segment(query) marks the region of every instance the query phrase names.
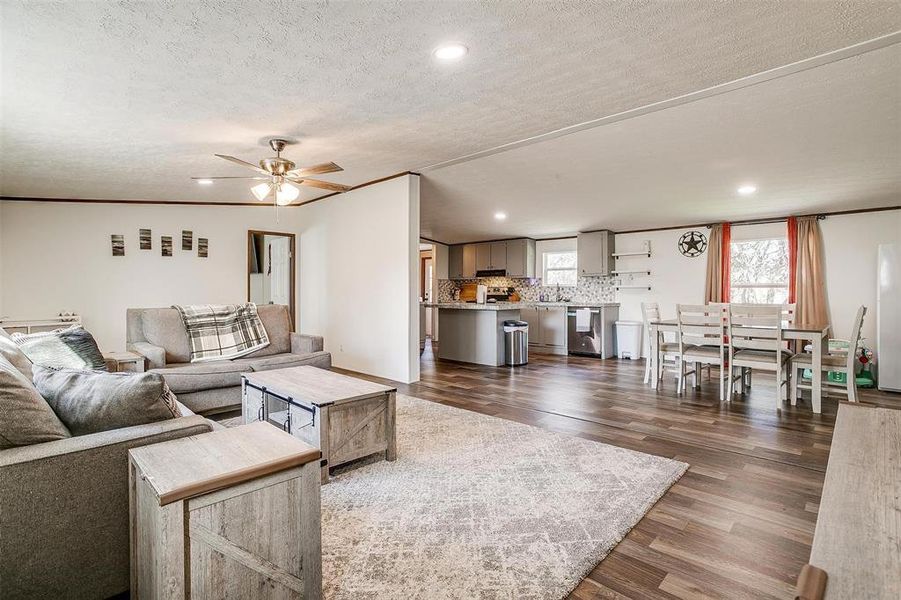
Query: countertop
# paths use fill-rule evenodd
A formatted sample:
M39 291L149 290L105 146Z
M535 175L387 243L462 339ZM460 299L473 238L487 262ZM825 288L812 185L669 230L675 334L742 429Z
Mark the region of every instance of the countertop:
M432 303L428 303L422 302L422 306L433 308L446 309L475 310L490 310L494 311L509 310L517 310L521 308L538 307L588 307L592 308L601 307L618 307L620 303L592 303L570 302L502 302L481 304L466 302Z

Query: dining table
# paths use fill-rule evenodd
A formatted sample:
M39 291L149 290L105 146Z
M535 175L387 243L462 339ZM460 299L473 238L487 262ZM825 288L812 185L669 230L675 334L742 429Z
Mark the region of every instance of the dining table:
M823 384L822 362L824 355L828 353L828 337L830 329L829 324L809 323L792 323L785 320L782 324L782 336L784 340L797 341L801 346L806 341L810 341L812 357L811 369L812 373L811 392L813 413L821 413L821 404ZM679 333L678 319L661 319L649 321L651 332L650 339L651 343L650 356L652 363L652 387L656 390L660 375L659 345L665 333ZM728 334L728 325L724 323L724 335Z

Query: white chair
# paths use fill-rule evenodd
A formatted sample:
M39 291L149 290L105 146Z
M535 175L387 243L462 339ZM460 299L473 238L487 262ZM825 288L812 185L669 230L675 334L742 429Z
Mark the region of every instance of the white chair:
M821 370L844 373L846 377L846 382L844 386L824 382L830 390L841 390L846 393L849 402L857 402L856 387L856 352L861 340L861 328L867 309L864 305L858 309L853 325L847 353L831 353L823 357ZM812 369L812 355L807 353L794 355L791 362L791 374L792 378L791 395L791 404L795 406L798 396L798 390L811 389L811 385L802 384L800 373L805 369ZM812 373L813 377L821 377L823 373Z
M678 341L681 360L679 370L679 383L678 390L680 394L684 391L688 374L694 376L694 388L700 388L699 373L703 364L709 366L714 365L719 366L720 394L721 402L725 399L726 360L728 355L724 339L723 325L724 314L722 306L708 305L677 305L677 316L679 331ZM693 364L693 369L685 369L688 364Z
M653 357L661 361L661 366L666 365L667 358L672 359L671 367L675 369L678 365L679 358L678 354L679 350L679 346L678 342L665 342L662 335L658 347L658 357L647 356L644 380L645 385L651 381ZM645 329L647 333L647 338L649 353L653 350L652 338L653 334L650 323L653 321L660 321L660 316L659 305L656 303L641 303L642 312ZM664 370L662 367L660 371L661 379Z
M736 377L733 370L746 368L773 371L776 377L776 407L781 408L783 397L783 386L786 386L786 397L789 391L791 351L787 350L782 335L783 310L781 305L764 305L730 304L728 328L729 336L729 386L728 394L731 399L734 388L734 382L738 379L742 381L741 392L745 391L743 373Z

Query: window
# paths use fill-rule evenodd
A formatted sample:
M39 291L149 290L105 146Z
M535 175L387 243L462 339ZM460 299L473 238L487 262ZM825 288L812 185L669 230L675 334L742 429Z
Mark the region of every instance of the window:
M737 303L782 304L788 302L788 285L789 273L787 240L783 238L733 241L731 245L731 280L730 301Z
M542 283L546 286L577 286L577 255L576 251L543 252L543 270Z

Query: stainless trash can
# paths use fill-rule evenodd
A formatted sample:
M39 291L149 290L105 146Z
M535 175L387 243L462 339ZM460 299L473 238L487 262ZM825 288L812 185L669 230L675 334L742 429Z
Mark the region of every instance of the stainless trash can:
M509 366L516 366L528 364L528 323L524 321L514 320L508 320L503 322L504 332L505 354L505 364Z

